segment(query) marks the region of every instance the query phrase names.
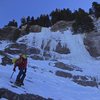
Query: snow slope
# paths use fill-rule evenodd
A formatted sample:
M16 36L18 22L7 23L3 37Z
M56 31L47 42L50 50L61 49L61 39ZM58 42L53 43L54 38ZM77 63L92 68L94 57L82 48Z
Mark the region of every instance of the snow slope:
M29 93L36 94L42 96L46 98L52 98L55 100L100 100L100 89L95 87L85 87L77 84L72 81L70 80L72 79L60 77L55 75L55 72L58 70L62 70L55 67L54 68L54 64L56 61L46 61L34 60L30 58L28 58L28 64L27 75L25 80L25 84L24 88L18 87L20 88L15 88L11 87L11 83L8 81L15 81L15 79L18 73L18 70L15 72L12 78L13 79L9 79L12 73L13 64L12 66L7 65L6 67L2 67L0 64L0 88L4 88L3 87L8 89L19 94L24 93ZM84 36L79 34L77 35L72 35L72 32L69 30L65 31L63 34L59 32L50 32L50 30L48 29L43 28L42 32L34 34L35 33L31 33L25 36L20 38L17 42L21 44L23 39L25 41L22 43L26 43L29 46L34 46L40 48L43 40L44 40L46 44L48 40L51 40L52 41L50 45L51 52L54 48L55 50L55 46L59 40L61 41L62 45L67 45L71 52L70 54L66 55L56 54L56 55L58 59L56 60L64 63L74 65L79 67L82 68L83 72L72 71L71 73L75 75L88 75L100 78L100 61L95 59L91 57L85 48L83 41ZM63 71L68 72L68 71L63 70ZM2 57L1 55L0 60Z
M46 46L48 40L51 40L50 46L52 58L55 57L56 59L65 60L65 64L66 62L66 61L70 63L71 64L82 67L85 71L86 68L86 74L88 74L88 73L92 75L92 74L95 75L95 71L97 76L99 73L98 66L99 68L100 62L100 61L97 61L89 55L88 51L87 51L83 42L84 35L80 34L76 35L72 35L72 32L69 30L65 31L63 34L60 32L51 32L50 29L46 28L44 28L43 27L42 32L38 33L31 33L25 36L24 36L17 41L19 43L24 43L28 45L29 46L34 46L40 48L41 48L42 43L43 39ZM59 41L60 41L62 46L67 45L71 52L70 54L66 55L64 55L52 52L53 48L54 50L56 46ZM24 42L21 41L25 40L24 41Z

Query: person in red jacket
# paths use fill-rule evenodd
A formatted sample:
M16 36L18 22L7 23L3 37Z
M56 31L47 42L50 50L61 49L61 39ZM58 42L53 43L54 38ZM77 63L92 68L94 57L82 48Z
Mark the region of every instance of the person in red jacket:
M13 71L17 71L16 70L17 65L19 69L19 72L17 76L15 84L20 85L24 85L24 83L23 83L26 75L27 65L27 59L26 55L22 55L22 53L19 58L20 59L17 59L14 66Z

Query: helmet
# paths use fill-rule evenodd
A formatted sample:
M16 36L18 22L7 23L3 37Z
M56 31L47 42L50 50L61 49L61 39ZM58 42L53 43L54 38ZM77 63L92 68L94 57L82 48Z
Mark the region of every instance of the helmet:
M23 54L22 57L26 59L27 57L27 55Z
M18 56L22 57L26 59L27 57L27 55L23 54L21 54Z
M13 64L15 64L17 60L17 58L13 58L12 61Z

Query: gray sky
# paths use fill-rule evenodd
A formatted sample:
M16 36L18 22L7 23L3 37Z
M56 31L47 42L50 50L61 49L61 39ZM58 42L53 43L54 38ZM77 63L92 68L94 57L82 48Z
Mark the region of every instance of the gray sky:
M27 16L25 17L29 16L27 15L36 17L39 16L41 14L49 14L51 11L56 9L57 8L68 8L73 11L79 9L77 8L81 8L85 10L86 11L88 11L92 4L92 2L96 1L96 2L100 3L100 0L0 0L0 27L1 27L7 24L10 20L14 19L18 22L20 22L20 20L23 16Z

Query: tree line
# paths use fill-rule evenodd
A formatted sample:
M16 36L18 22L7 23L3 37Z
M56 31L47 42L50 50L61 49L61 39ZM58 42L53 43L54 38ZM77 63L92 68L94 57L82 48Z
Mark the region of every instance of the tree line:
M31 17L29 16L21 18L21 23L18 27L18 23L14 20L10 21L6 26L12 26L20 28L22 28L22 26L27 25L27 29L28 28L33 25L39 25L45 27L50 27L56 23L57 22L61 20L68 21L74 21L73 25L72 26L73 31L74 33L81 32L89 32L93 30L94 30L94 26L92 17L89 15L94 15L96 19L97 17L97 20L100 16L100 4L96 3L98 2L94 2L93 1L92 6L89 10L89 13L85 12L84 10L80 8L77 11L76 9L73 13L69 8L67 9L58 9L54 10L48 15L49 14L45 15L47 14L42 14L38 17L35 20L34 16Z

